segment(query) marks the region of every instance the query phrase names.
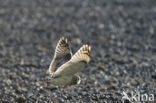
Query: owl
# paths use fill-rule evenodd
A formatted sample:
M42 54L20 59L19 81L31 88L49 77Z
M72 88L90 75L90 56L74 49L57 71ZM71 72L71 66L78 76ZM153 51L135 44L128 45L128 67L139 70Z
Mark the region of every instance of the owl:
M50 74L51 78L51 82L53 85L62 86L70 85L79 84L81 80L79 75L78 74L81 70L85 68L85 66L89 63L91 55L91 47L87 45L84 45L73 55L71 51L70 47L66 38L62 37L58 42L55 51L54 56L51 62L49 67L48 72ZM64 64L60 65L60 64L62 61L63 60L67 59L65 60L67 60Z

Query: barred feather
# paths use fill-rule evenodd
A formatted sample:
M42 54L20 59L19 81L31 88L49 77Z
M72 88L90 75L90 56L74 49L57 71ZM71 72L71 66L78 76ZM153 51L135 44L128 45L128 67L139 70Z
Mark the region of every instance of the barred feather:
M56 47L54 56L52 61L49 67L49 72L52 76L53 74L56 70L58 65L60 64L61 60L67 56L68 54L70 59L72 56L72 54L68 43L67 38L66 40L63 36L62 38L60 38L59 42L58 42Z
M68 40L66 38L62 37L59 41L56 47L54 57L57 59L63 58L68 54L72 55L69 44L68 45Z
M67 75L74 75L76 73L81 71L90 60L91 51L91 47L87 45L83 45L75 54L70 60L57 69L55 73L55 77L57 77Z
M91 47L87 45L83 45L75 54L71 59L72 62L78 62L83 61L87 63L90 61L91 53Z
M80 77L77 75L75 74L79 72L89 63L91 55L91 47L87 45L83 45L72 57L72 55L67 39L63 38L61 38L58 43L56 47L56 48L53 60L52 61L49 68L49 71L52 76L53 77L51 82L53 83L51 84L58 85L71 85L75 84L80 83ZM57 67L61 60L62 59L66 57L68 55L70 55L70 60L65 63L58 68Z

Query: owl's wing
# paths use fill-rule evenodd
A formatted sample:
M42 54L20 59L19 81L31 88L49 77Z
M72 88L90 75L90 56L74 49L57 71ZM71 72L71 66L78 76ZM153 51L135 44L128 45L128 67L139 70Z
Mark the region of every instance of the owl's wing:
M68 40L66 38L62 37L62 39L61 37L57 44L55 51L54 56L51 63L49 67L49 73L52 74L56 71L57 67L62 59L66 59L64 58L70 59L72 57L72 53L70 49L70 47L68 43Z
M54 74L54 78L60 77L63 76L74 75L76 73L81 71L90 60L91 52L91 47L87 45L83 45L72 57L69 61L64 64L57 69Z

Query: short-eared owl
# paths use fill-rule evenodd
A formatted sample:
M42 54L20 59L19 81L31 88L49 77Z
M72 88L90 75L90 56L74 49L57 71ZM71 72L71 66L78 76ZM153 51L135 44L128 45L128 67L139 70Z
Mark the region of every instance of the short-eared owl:
M62 37L57 44L55 51L55 53L52 61L49 67L49 69L48 71L52 78L52 84L57 85L69 85L78 84L80 83L80 79L79 75L76 74L81 71L85 66L86 65L89 63L91 54L91 47L87 45L83 45L73 56L68 43L68 40L66 38ZM63 59L64 59L66 58L69 60L63 64L59 68L58 66Z

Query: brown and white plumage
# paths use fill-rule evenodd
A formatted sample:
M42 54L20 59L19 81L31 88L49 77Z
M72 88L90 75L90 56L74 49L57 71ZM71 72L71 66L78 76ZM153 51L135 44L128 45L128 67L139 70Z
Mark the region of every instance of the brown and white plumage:
M68 58L69 60L72 56L72 53L69 46L67 39L66 39L63 37L62 37L57 44L55 51L55 53L51 63L49 67L49 74L54 75L52 74L56 71L57 67L60 63L63 58Z
M77 84L79 80L80 83L80 78L76 73L80 72L88 63L90 61L91 51L91 47L87 45L83 45L71 58L71 59L62 65L58 68L56 70L56 66L54 70L53 68L53 65L58 63L58 61L56 60L60 60L61 57L62 59L65 55L70 54L71 54L70 48L64 48L64 47L68 47L70 46L66 44L66 46L62 46L58 47L58 46L61 43L65 43L59 41L60 43L59 42L57 46L56 49L58 48L60 49L55 51L57 52L55 52L56 58L54 55L54 58L51 64L50 65L49 71L50 71L53 78L52 79L52 83L55 85L68 85ZM63 51L66 50L65 54L64 55L62 51ZM60 58L59 59L55 59L58 57ZM62 55L60 56L58 56L58 54ZM63 48L62 50L61 47L63 47Z

